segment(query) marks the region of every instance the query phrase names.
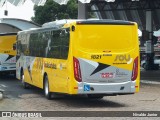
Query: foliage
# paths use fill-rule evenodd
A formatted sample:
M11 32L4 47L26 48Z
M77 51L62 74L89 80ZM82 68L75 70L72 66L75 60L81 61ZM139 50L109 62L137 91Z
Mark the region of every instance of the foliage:
M76 19L78 14L78 5L76 0L71 0L66 4L68 5L60 5L52 0L47 0L47 1L44 6L37 6L35 5L34 7L35 15L36 16L32 17L32 21L39 24L43 24L47 22L55 21L57 19Z

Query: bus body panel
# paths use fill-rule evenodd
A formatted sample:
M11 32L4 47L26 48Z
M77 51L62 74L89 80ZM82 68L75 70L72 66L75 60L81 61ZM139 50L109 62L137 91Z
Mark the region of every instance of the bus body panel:
M16 56L16 52L17 51L13 50L13 45L16 41L16 34L18 33L3 33L1 34L0 35L0 72L15 72L16 68L16 59L15 54Z
M17 78L20 79L20 75L21 69L24 69L23 70L25 77L25 82L26 82L32 85L36 86L40 88L43 88L43 79L45 72L47 75L49 80L50 90L56 92L68 93L68 80L69 78L67 74L68 73L67 66L69 66L65 64L67 64L66 61L62 60L56 60L45 58L30 57L26 56L20 56L22 57L17 60ZM22 66L24 67L22 68L21 65ZM18 67L19 65L20 67Z
M93 94L97 93L99 94L104 93L108 94L115 93L134 93L139 91L140 70L137 74L138 74L136 80L132 81L131 79L133 70L134 60L138 57L138 70L139 69L139 51L137 31L137 24L132 25L75 25L75 30L72 35L73 39L71 39L74 45L73 50L73 56L79 61L82 80L82 82L77 82L78 86L78 90L73 92L79 94Z
M12 55L4 54L0 54L0 71L3 72L11 71L15 71L16 67L16 57Z
M64 93L68 93L68 78L69 78L67 74L68 73L67 66L67 62L66 60L50 59L45 59L44 57L44 72L47 73L50 84L50 90L55 92Z

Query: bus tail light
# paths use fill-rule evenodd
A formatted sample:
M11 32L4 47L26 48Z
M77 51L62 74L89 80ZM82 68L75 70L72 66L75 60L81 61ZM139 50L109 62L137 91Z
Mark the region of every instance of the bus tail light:
M81 73L80 64L77 58L73 57L73 61L74 69L74 76L77 81L80 82L82 81Z
M132 76L131 79L132 81L136 80L136 79L138 75L138 57L136 57L133 64Z

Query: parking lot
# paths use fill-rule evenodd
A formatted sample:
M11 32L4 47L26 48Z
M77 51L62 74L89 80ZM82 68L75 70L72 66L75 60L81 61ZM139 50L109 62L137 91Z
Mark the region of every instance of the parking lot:
M160 84L151 84L141 83L140 92L133 95L117 96L107 96L100 100L93 100L89 99L84 96L65 96L62 98L55 100L48 100L44 97L43 92L41 89L34 87L29 88L31 89L23 89L23 88L20 81L16 79L12 76L1 76L0 81L0 85L1 89L5 90L4 95L4 99L0 100L0 111L53 111L104 111L156 111L160 110ZM158 76L154 78L155 82L158 78ZM145 79L145 75L144 77L141 77L141 79ZM143 72L142 75L144 74Z

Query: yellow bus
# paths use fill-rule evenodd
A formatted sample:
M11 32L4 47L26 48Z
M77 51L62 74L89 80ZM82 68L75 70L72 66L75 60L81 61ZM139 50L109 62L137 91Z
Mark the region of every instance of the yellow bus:
M139 48L138 39L137 24L133 22L124 21L106 20L62 20L44 24L42 28L35 29L18 32L17 39L17 57L16 74L18 79L22 80L24 88L28 88L30 84L40 88L44 89L45 96L49 99L56 98L58 94L81 95L85 95L91 98L103 98L103 96L132 94L139 91L140 74L139 55Z
M13 45L16 41L16 39L17 33L0 33L0 73L4 73L8 72L6 73L10 72L11 74L11 72L15 74L16 72L16 50L13 50Z

